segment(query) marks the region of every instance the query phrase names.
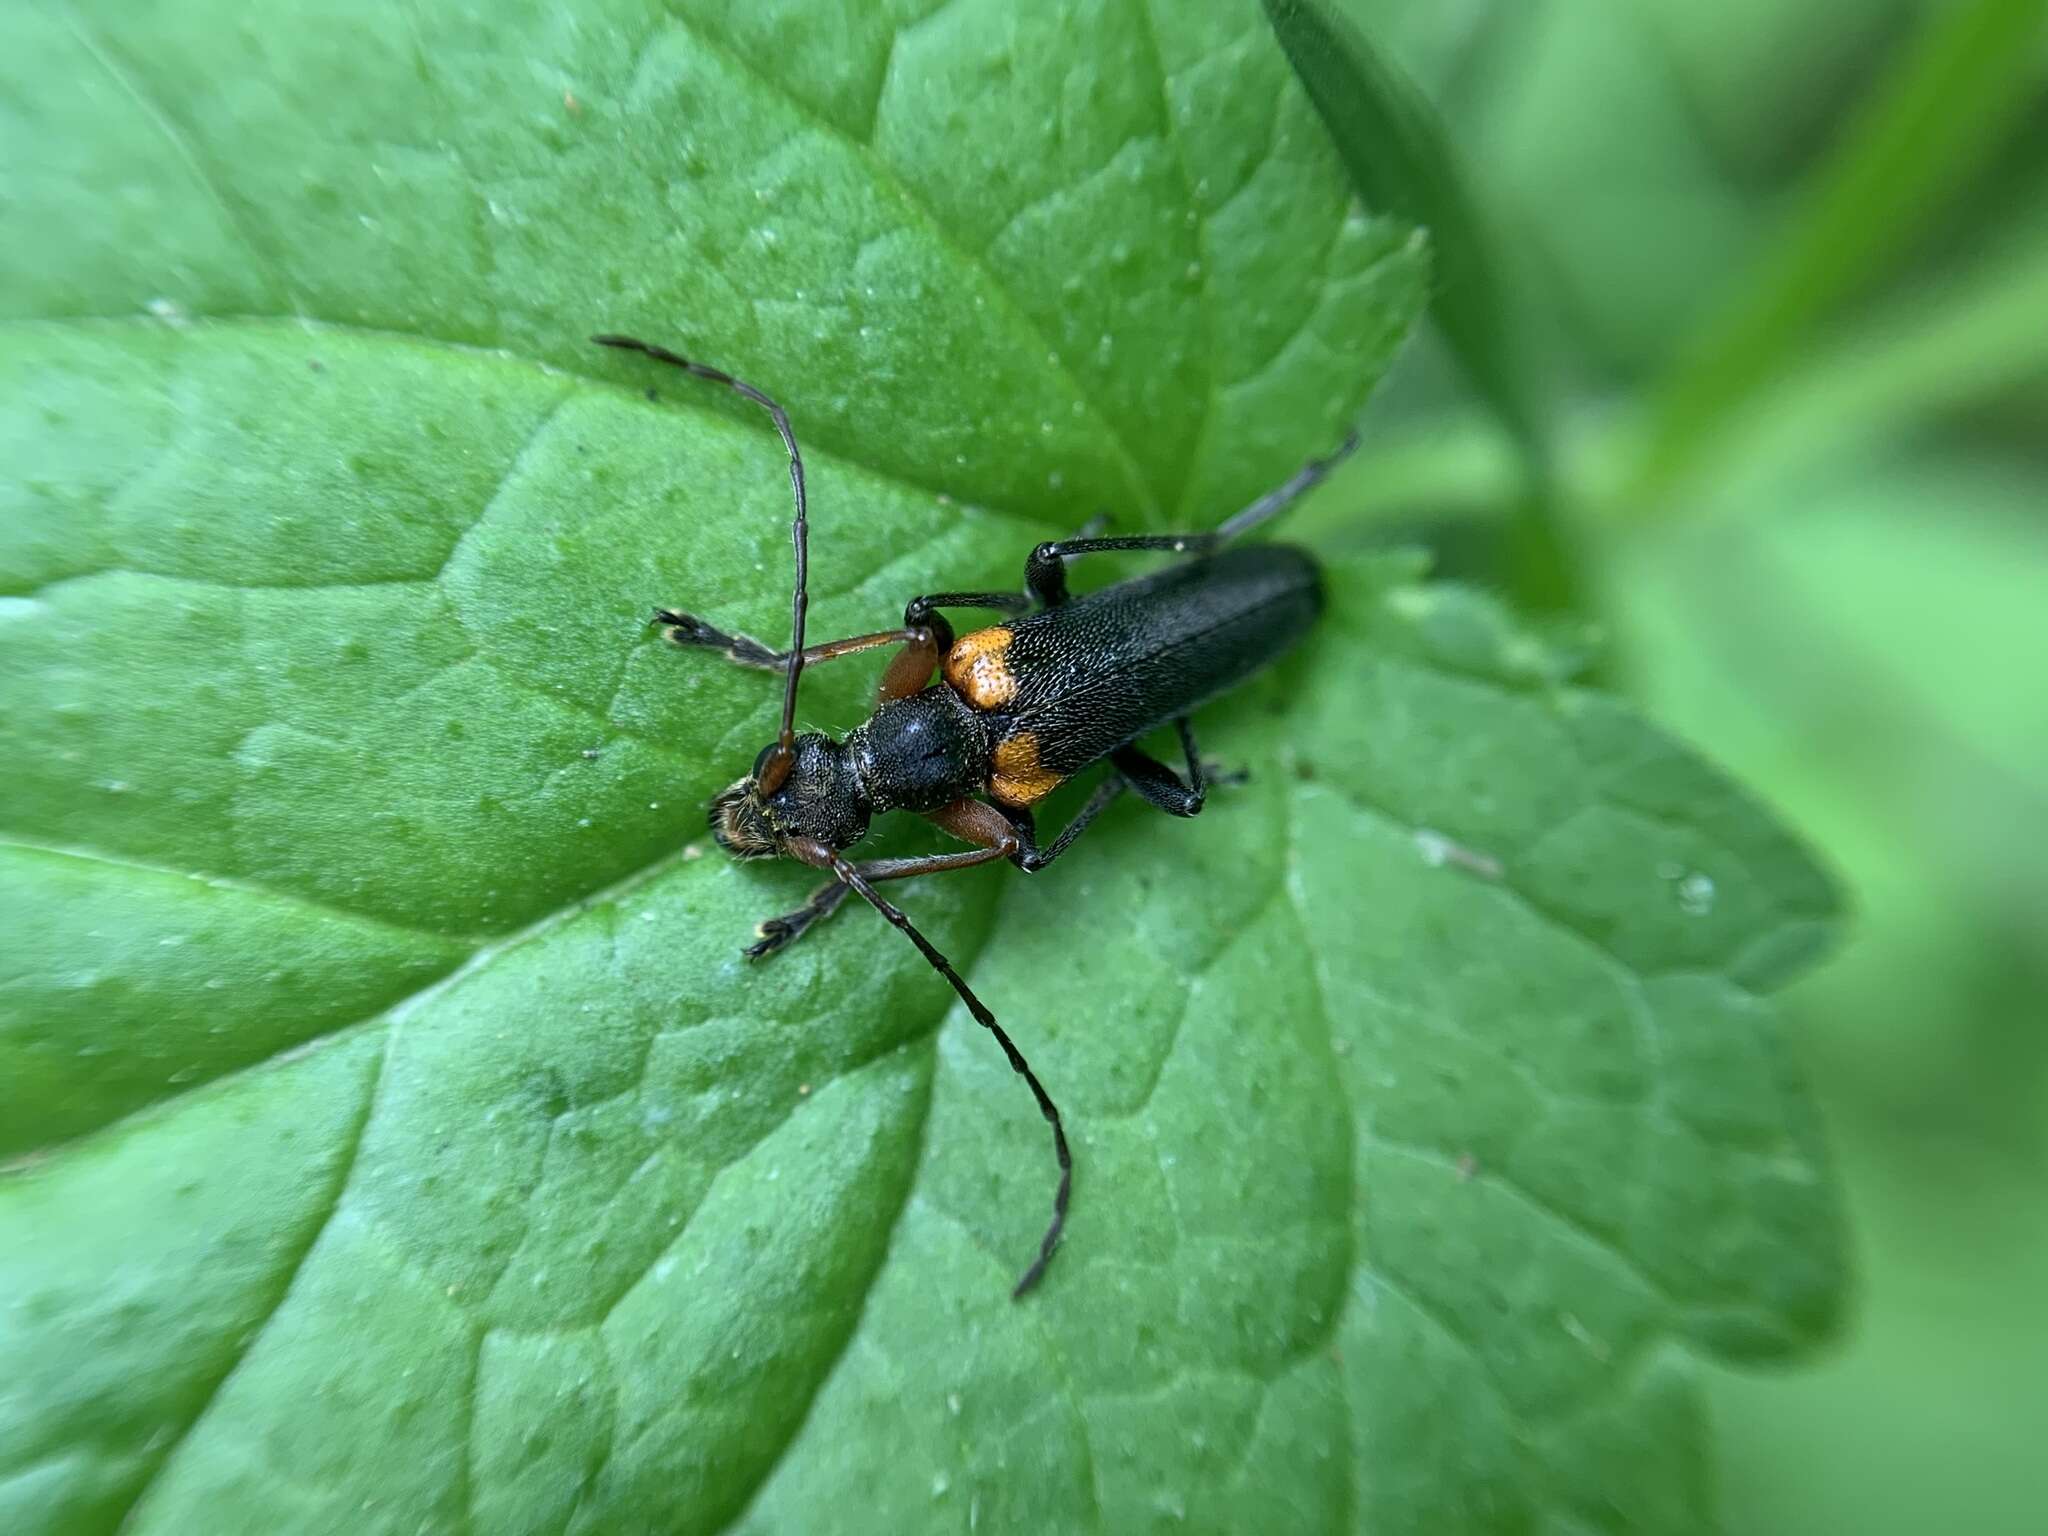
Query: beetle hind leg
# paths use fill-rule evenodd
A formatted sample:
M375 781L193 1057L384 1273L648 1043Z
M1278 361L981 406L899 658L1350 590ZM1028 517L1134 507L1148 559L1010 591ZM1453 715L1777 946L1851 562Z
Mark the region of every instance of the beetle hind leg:
M1027 559L1026 582L1033 596L1049 609L1069 600L1065 563L1078 556L1095 553L1152 551L1204 555L1278 515L1321 481L1359 446L1359 436L1353 431L1331 455L1310 460L1287 481L1254 501L1215 529L1199 533L1093 537L1094 519L1077 537L1038 545Z
M1250 777L1244 770L1220 771L1200 758L1189 719L1182 717L1176 721L1187 765L1185 780L1157 760L1131 746L1121 749L1110 757L1113 767L1145 801L1174 816L1191 817L1201 813L1210 787L1242 784Z

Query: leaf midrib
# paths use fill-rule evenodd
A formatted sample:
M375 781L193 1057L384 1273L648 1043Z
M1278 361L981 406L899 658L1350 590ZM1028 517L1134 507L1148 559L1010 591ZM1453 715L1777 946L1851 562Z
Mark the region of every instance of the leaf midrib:
M282 334L293 328L311 334L333 334L457 355L487 364L524 369L646 403L643 389L602 373L566 366L507 347L490 347L397 328L331 320L310 314L233 311L194 312L171 321L144 313L19 316L0 320L0 339L15 331L32 333L90 327L146 333L178 334L212 328ZM996 515L1042 529L1053 521L1043 510L1002 503L964 500L949 486L925 482L835 446L807 447L803 422L797 420L798 439L808 462L826 458L894 489L912 499L933 500L950 507ZM734 419L710 403L719 394L708 387L662 395L661 404L729 427Z

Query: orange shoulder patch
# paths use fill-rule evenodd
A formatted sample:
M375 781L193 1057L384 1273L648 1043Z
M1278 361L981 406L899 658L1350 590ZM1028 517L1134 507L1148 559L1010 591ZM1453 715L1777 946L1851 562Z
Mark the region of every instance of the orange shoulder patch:
M1016 680L1007 663L1007 652L1013 635L1008 628L996 625L957 638L942 664L942 677L975 708L987 710L1001 709L1013 699L1017 690Z
M1038 737L1029 731L1019 732L1000 741L994 749L990 793L995 800L1015 808L1025 807L1045 797L1062 782L1062 776L1040 767Z

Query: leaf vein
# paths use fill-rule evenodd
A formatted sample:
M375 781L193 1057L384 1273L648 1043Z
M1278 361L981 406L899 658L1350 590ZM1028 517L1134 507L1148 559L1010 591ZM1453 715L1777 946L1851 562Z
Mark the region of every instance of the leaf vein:
M329 333L375 342L409 345L435 352L447 352L489 364L518 367L569 380L582 387L631 396L641 393L617 378L580 367L571 367L502 347L489 347L418 331L329 319L311 314L222 311L196 316L179 328L188 332L214 326L264 330L289 326L313 335ZM807 449L807 460L823 455L912 496L1041 528L1049 522L1042 511L992 502L961 502L945 483L915 477L898 468L876 463L825 441L822 447ZM0 337L12 332L57 331L89 326L156 334L166 329L163 322L148 314L78 314L0 320ZM730 420L706 404L682 401L683 408L726 424Z
M30 852L94 863L149 876L188 880L213 888L289 905L361 925L381 928L396 934L454 944L477 945L485 942L485 936L442 932L408 925L377 915L340 907L306 896L242 878L185 869L81 845L54 843L12 832L0 831L0 850Z
M921 1096L916 1148L908 1162L911 1172L902 1185L902 1195L890 1224L890 1237L862 1289L860 1314L845 1329L828 1361L823 1362L815 1374L801 1412L788 1419L789 1428L775 1454L762 1464L760 1474L723 1529L741 1520L801 1436L818 1401L862 1335L862 1326L877 1283L888 1266L889 1250L916 1195L917 1176L928 1151L933 1099L936 1092L936 1034L951 1010L942 1008L933 1027L921 1042L928 1055L926 1092ZM834 1077L846 1076L907 1044L897 1041L886 1050L873 1053L866 1062L845 1069Z
M1298 886L1300 821L1294 795L1283 793L1287 830L1286 873L1280 883L1299 932L1318 1013L1324 1025L1324 1042L1329 1059L1327 1081L1340 1084L1336 1096L1343 1109L1348 1132L1344 1152L1344 1213L1340 1228L1342 1246L1341 1273L1348 1277L1358 1264L1355 1220L1360 1201L1357 1146L1362 1128L1358 1109L1342 1086L1337 1064L1336 1024L1329 1002L1331 991L1323 958L1308 921L1306 902ZM1304 1358L1329 1345L1340 1333L1353 1289L1347 1282L1333 1306L1326 1307L1326 1326L1298 1352Z
M1687 1310L1663 1284L1650 1275L1631 1255L1581 1217L1539 1195L1510 1172L1495 1166L1483 1167L1471 1176L1487 1183L1560 1232L1569 1241L1614 1264L1665 1308L1670 1315L1662 1320L1665 1327ZM1459 1173L1458 1160L1443 1148L1386 1137L1375 1129L1364 1132L1365 1139L1376 1149Z
M234 235L239 239L278 296L288 303L296 302L278 265L225 195L200 153L193 135L179 123L147 91L138 75L118 58L87 25L76 4L67 0L63 8L66 25L83 48L139 109L185 163L197 183Z
M1079 380L1046 333L986 255L972 252L947 231L935 212L874 149L819 114L784 85L756 67L701 24L670 13L670 23L718 57L734 72L751 78L783 102L792 113L818 133L842 143L864 161L878 182L894 195L903 207L918 217L930 238L968 270L979 272L1013 325L1034 343L1058 376L1095 422L1124 475L1131 493L1148 514L1155 513L1160 499L1154 495L1127 441L1098 403L1082 387Z
M388 1040L379 1051L376 1073L368 1087L332 1184L332 1192L310 1235L286 1267L281 1281L259 1320L232 1354L226 1369L213 1381L196 1411L174 1440L168 1444L115 1524L117 1530L131 1525L140 1506L177 1455L220 1401L223 1392L254 1351L282 1309L305 1266L339 1210L358 1159L390 1057Z
M1221 382L1212 286L1213 254L1208 241L1208 218L1197 197L1185 145L1178 130L1171 94L1171 85L1150 0L1131 0L1159 84L1158 99L1165 139L1171 146L1195 229L1196 248L1201 267L1196 308L1201 322L1207 379L1202 394L1202 412L1185 453L1177 457L1181 481L1165 499L1178 507L1177 519L1185 526L1194 516L1186 501L1193 487L1199 483L1198 474L1217 413Z

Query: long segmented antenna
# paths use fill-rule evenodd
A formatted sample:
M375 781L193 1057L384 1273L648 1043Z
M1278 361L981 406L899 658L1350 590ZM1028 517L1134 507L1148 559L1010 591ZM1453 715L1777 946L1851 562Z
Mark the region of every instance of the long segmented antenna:
M768 410L788 454L795 509L792 533L795 562L793 609L793 637L787 660L778 759L765 766L758 785L762 794L773 794L787 777L794 760L794 720L799 680L804 663L804 641L807 606L807 494L802 460L787 413L776 401L755 387L719 369L686 358L663 346L624 335L602 334L590 338L594 343L616 349L636 352L727 387Z
M924 937L903 912L878 893L848 861L832 852L828 863L834 874L909 938L935 970L946 979L977 1021L997 1040L1014 1071L1025 1080L1052 1131L1060 1176L1054 1200L1053 1217L1041 1240L1036 1257L1014 1286L1011 1299L1019 1299L1036 1285L1044 1273L1061 1236L1069 1204L1072 1181L1072 1160L1060 1113L1020 1050L943 954ZM814 851L826 852L820 844Z

